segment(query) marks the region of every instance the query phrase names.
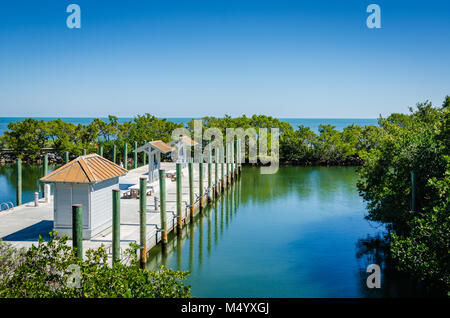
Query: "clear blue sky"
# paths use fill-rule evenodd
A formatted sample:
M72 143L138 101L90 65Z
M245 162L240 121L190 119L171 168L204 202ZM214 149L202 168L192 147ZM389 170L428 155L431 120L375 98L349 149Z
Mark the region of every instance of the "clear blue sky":
M0 1L0 116L69 116L84 117L108 115L129 116L145 112L164 117L189 117L251 114L255 113L284 117L371 118L395 112L406 112L408 107L427 99L439 106L450 91L450 1L362 0L273 1L221 0L98 1L28 0L30 1ZM78 30L66 28L66 8L71 2L81 6L82 28ZM366 24L366 8L371 2L381 6L382 29L367 29Z

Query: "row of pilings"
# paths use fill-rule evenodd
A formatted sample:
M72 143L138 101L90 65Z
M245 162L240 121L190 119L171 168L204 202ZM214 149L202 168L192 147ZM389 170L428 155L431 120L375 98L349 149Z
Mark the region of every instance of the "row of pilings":
M211 149L208 157L206 174L207 184L205 188L204 162L201 158L199 163L187 162L189 190L189 202L186 206L190 212L183 217L182 208L182 170L184 163L176 163L176 212L177 226L172 228L178 233L182 233L183 226L193 220L196 213L202 213L206 206L217 200L220 195L240 177L242 172L241 153L241 140L235 140L233 144L225 145L226 154L222 145L221 151L216 151L216 161L212 162ZM147 208L147 177L139 177L139 224L140 228L139 237L139 255L141 267L145 269L147 261L147 222L146 218ZM120 189L112 189L113 206L112 217L112 265L121 261L120 248ZM167 226L166 192L166 173L165 169L159 169L159 200L160 226L158 230L161 236L160 242L164 251L167 247L169 230ZM83 258L82 219L82 205L72 205L72 237L73 247L78 257ZM194 185L194 165L198 165L198 178L199 196L195 198ZM211 177L214 168L214 179Z

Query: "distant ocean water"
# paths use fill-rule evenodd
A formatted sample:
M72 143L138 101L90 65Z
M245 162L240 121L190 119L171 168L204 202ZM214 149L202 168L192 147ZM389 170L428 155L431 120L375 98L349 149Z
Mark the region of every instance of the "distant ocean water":
M368 119L342 118L278 118L281 120L290 123L295 130L300 124L311 128L314 132L318 133L318 128L320 124L329 124L335 126L338 130L342 131L345 127L353 124L362 126L373 125L378 125L377 119L373 118ZM95 118L76 117L33 117L33 118L46 121L54 120L60 118L64 121L76 124L81 124L85 125L90 123ZM4 131L8 129L8 124L11 122L23 121L27 117L0 117L0 136L4 134ZM185 124L193 118L167 118L167 120L178 123L183 123ZM120 123L133 120L133 118L122 117L118 119ZM107 120L107 118L102 118L103 120Z

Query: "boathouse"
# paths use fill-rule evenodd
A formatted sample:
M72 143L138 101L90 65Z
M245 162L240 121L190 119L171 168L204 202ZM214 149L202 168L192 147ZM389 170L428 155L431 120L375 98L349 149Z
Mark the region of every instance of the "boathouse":
M160 168L161 158L161 154L167 154L172 152L174 148L169 145L161 140L154 140L156 141L151 141L133 151L140 152L145 152L148 156L149 160L148 165L148 178L149 184L158 180L158 171Z
M192 147L199 144L190 138L191 137L185 136L181 136L176 139L170 142L169 145L173 145L175 149L172 152L172 158L174 162L180 163L184 164L181 166L185 167L187 162L190 157L191 147Z
M119 180L119 176L126 174L127 171L114 163L97 154L89 154L77 158L40 179L41 183L54 183L54 229L58 234L72 236L72 205L77 204L82 204L83 216L83 239L89 239L112 225L112 189L118 188Z

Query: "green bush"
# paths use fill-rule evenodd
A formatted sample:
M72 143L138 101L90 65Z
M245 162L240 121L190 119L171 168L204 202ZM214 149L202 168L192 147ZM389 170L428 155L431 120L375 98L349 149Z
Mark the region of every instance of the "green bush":
M185 286L182 282L189 273L177 271L162 267L157 271L152 271L140 269L135 250L131 248L126 252L129 259L129 264L116 263L113 267L107 265L108 254L103 246L95 250L86 250L86 259L81 260L76 257L72 248L67 245L67 237L57 238L55 233L51 233L49 241L45 242L41 238L38 244L26 250L16 250L4 242L0 242L0 297L82 297L86 298L97 297L112 297L181 298L190 297L190 286ZM79 268L79 275L73 270Z

